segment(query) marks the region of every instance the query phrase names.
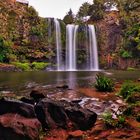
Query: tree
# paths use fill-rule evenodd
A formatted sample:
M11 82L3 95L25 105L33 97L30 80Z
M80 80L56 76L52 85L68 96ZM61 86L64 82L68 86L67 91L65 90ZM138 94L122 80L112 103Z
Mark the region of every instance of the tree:
M91 20L99 20L103 18L104 12L105 11L104 2L103 0L94 0L92 5L89 6L89 15L91 16Z
M65 16L63 20L65 24L70 24L74 22L74 15L71 9L70 9L66 16Z
M126 12L129 12L135 10L140 10L140 1L138 0L117 0L118 5L120 10L122 10Z
M139 58L140 56L140 23L139 25L140 19L140 15L139 13L140 9L140 5L139 0L116 0L118 4L118 8L120 12L120 24L121 24L123 28L122 27L123 46L124 52L127 52L131 53L133 58Z
M83 3L82 5L79 9L78 14L77 12L77 17L84 17L89 15L89 8L91 5L87 2Z

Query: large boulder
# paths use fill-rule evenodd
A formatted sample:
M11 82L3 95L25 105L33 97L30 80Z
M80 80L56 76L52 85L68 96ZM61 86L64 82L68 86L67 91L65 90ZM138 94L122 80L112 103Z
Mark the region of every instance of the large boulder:
M1 99L0 100L0 115L2 115L8 113L16 113L21 115L22 116L29 118L34 118L36 116L34 110L34 106L30 104L25 103L21 101L13 100L11 100L3 98Z
M43 128L56 128L58 126L65 128L66 128L67 124L66 123L67 117L65 113L64 106L60 103L62 102L52 100L47 98L46 98L42 100L35 106L35 110L37 117L41 123Z
M21 116L17 114L5 114L0 116L0 140L38 140L39 138L39 131L41 127L41 125L39 121L35 118L26 118Z
M41 123L43 128L53 128L51 129L58 127L70 129L68 128L72 126L75 129L86 130L90 129L94 124L95 123L97 118L97 114L81 107L78 103L76 103L65 101L58 101L46 98L42 100L35 106L35 111L38 119L39 119Z

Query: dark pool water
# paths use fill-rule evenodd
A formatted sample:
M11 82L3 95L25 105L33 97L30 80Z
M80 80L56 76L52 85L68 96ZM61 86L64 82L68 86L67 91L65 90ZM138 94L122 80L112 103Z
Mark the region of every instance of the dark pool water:
M91 84L91 83L95 82L95 77L98 72L88 71L84 71L66 72L48 71L40 71L38 72L0 72L0 91L15 91L19 92L21 91L37 85L49 86L50 85L58 85L65 84L69 85L70 88L81 87L86 86L90 86ZM140 78L140 71L100 71L106 74L108 76L114 79L119 80L135 80L139 78Z

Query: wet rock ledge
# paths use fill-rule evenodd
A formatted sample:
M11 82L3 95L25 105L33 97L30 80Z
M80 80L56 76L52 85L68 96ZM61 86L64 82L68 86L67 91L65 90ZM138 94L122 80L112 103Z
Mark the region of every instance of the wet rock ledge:
M45 131L48 130L52 130L58 128L62 128L66 130L87 130L91 129L94 125L96 121L97 117L96 113L82 107L77 103L79 102L72 102L74 101L69 102L65 100L56 100L48 98L47 98L43 95L41 95L36 92L32 91L30 95L31 95L31 98L27 98L25 97L21 99L22 101L15 100L11 99L3 98L0 99L0 140L4 139L5 140L13 139L16 140L38 140L39 138L39 133L41 129Z

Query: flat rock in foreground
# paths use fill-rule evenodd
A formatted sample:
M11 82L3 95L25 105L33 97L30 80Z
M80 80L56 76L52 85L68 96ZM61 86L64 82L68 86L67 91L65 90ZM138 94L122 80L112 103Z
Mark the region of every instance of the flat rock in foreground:
M41 125L39 121L37 119L33 118L26 118L21 116L17 114L5 114L0 116L0 140L38 140L39 138L39 131L41 127Z

